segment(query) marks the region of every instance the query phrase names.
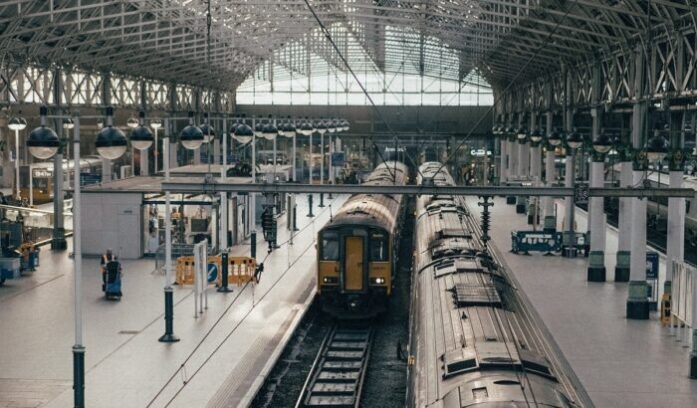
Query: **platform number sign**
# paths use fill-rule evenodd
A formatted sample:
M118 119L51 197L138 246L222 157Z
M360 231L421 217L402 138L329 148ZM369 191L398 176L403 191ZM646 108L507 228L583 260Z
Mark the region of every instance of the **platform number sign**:
M584 204L588 202L589 196L589 185L586 183L578 183L574 185L574 199L575 203L580 204Z

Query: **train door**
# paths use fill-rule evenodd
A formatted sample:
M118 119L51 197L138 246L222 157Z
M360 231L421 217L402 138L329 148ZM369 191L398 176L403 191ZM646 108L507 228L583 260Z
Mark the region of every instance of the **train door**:
M360 236L349 236L345 238L345 263L344 268L345 272L344 289L348 291L359 291L363 290L364 284L364 238Z

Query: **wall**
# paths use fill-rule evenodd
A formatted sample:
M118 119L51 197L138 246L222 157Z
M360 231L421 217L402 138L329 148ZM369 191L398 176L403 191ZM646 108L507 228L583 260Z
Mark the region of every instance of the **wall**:
M142 246L143 225L142 214L142 193L128 193L110 194L88 193L83 192L82 197L81 219L82 225L82 249L84 255L101 255L106 249L111 248L123 259L136 259L141 257L143 253Z

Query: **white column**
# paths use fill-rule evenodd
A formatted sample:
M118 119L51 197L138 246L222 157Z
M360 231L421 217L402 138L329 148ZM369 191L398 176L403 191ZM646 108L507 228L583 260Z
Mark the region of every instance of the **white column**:
M324 132L320 132L320 154L321 158L320 167L320 184L324 184L324 167L325 161L324 154L325 150L324 139Z
M250 222L252 231L256 231L256 193L251 193L250 196L251 197L250 204L251 207L249 211L250 217L251 218ZM256 185L256 134L257 133L253 132L252 141L252 183Z
M199 148L193 150L193 164L200 164L201 162L201 147L197 147ZM204 144L200 145L203 146L203 145Z
M571 149L567 149L565 168L564 186L569 188L573 187L574 181L574 156ZM565 215L564 219L563 228L564 232L571 231L573 228L573 212L574 210L571 197L564 197Z
M313 150L313 146L312 133L310 133L309 138L309 160L308 164L309 168L309 184L313 184L313 156L312 158Z
M106 159L102 159L102 182L108 182L112 180L112 164L110 160Z
M631 217L632 209L632 198L619 198L618 223L619 230L618 235L618 247L615 271L615 282L627 282L629 279L629 267L630 263L629 259L631 251L632 221ZM620 163L620 187L630 187L632 184L632 161L624 161Z
M296 149L296 134L294 131L292 138L292 177L294 182L297 182L298 178L297 178L296 157L297 156Z
M499 173L499 178L501 185L507 181L507 159L508 141L502 136L499 137L500 146L500 150Z
M528 165L529 167L529 152L527 144L521 144L517 141L515 142L518 146L517 174L521 178L529 178Z
M646 275L646 217L647 203L646 199L632 198L631 221L632 226L631 235L631 246L630 269L630 281L645 281ZM642 185L644 178L644 171L632 171L632 179L634 185Z
M588 272L588 281L597 282L602 282L606 280L605 258L604 254L606 243L606 215L604 211L604 197L592 197L589 199L590 219L590 248ZM595 188L602 188L604 185L604 160L594 160L591 164L590 187Z
M519 178L518 168L519 144L517 141L508 141L508 155L509 159L508 164L508 179L515 179Z
M148 160L148 149L144 149L139 151L140 155L140 174L141 176L145 176L149 175Z
M551 187L555 181L556 177L555 158L555 154L554 147L550 146L545 155L545 172L546 174L545 179L545 183L547 187ZM545 218L555 219L554 208L554 197L545 197L545 208L544 210ZM552 221L553 223L549 225L549 227L556 226L556 221Z
M20 199L20 161L19 157L20 153L19 144L19 130L15 130L15 185L15 189L16 197ZM25 158L25 163L27 162Z
M75 170L74 175L74 182L75 188L73 196L73 229L74 233L73 242L74 274L74 281L75 319L75 348L82 348L82 260L81 235L81 217L80 172ZM77 113L74 118L74 158L75 168L79 170L80 154L80 117Z
M229 228L228 223L228 195L224 192L220 192L220 226L221 224L220 241L221 251L226 251L229 245L228 240L228 232ZM227 141L228 137L227 132L227 118L223 118L222 125L222 153L221 158L222 162L221 171L221 181L226 183L227 167Z
M672 280L672 269L671 267L672 261L682 262L684 258L685 213L685 209L686 203L684 198L671 197L668 201L667 242L667 269L666 280ZM683 188L683 170L670 171L669 180L670 178L670 188Z
M165 198L166 199L165 206L165 291L171 290L172 278L172 247L171 224L171 195L169 191L166 191ZM167 131L165 131L165 136L163 139L163 166L165 173L165 180L170 182L170 167L169 160L170 156L169 151L171 146L169 142L169 135Z

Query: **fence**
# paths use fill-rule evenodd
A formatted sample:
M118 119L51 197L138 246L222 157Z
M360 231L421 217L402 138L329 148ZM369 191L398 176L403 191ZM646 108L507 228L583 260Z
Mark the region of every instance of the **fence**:
M697 268L681 262L672 261L672 266L673 276L671 292L671 316L674 324L670 324L671 332L677 327L677 334L680 340L690 341L692 337L690 334L695 328L697 313L697 303L694 301L697 296Z

